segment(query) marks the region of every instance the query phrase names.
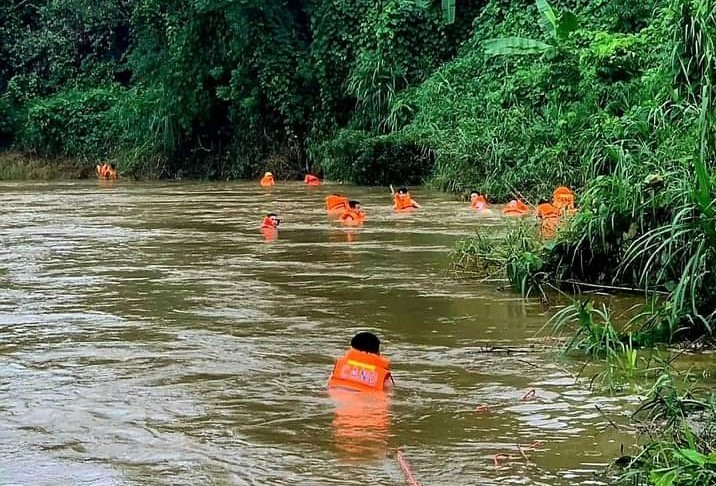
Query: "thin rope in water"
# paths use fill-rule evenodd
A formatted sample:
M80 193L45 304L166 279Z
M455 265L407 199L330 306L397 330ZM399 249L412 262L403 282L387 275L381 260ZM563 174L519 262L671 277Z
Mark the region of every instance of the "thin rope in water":
M400 450L396 451L396 458L399 465L406 479L406 483L412 486L421 486L419 482L415 478L412 473L410 466Z

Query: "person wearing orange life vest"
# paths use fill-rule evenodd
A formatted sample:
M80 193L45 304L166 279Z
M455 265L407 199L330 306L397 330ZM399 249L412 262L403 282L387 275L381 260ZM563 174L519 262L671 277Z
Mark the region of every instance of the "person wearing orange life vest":
M575 196L573 192L568 188L564 186L560 186L555 189L553 193L552 203L555 207L561 211L570 212L574 210L574 206Z
M536 216L540 224L540 232L544 238L552 238L554 237L559 226L562 214L561 210L545 199L541 199L536 209Z
M365 219L365 213L361 209L360 202L352 200L348 202L348 206L342 213L339 218L342 224L355 226L362 225Z
M471 205L471 209L478 211L482 211L488 208L486 197L477 191L472 191L470 197Z
M406 187L400 187L397 192L393 194L393 198L394 202L393 209L397 211L403 211L422 208L419 204L412 199Z
M328 389L340 388L360 392L381 392L392 388L393 380L390 370L390 360L380 355L380 340L375 334L368 332L360 332L351 339L350 348L343 356L337 359L328 381Z
M281 221L275 213L268 213L264 218L261 225L261 229L277 229Z
M320 180L317 176L310 174L306 174L304 180L305 185L317 186L321 185L321 181Z
M260 185L263 187L267 187L274 186L275 184L274 178L272 173L270 172L265 172L264 176L262 177L260 181Z
M530 212L529 207L522 201L518 199L509 201L503 209L502 213L507 216L521 216Z

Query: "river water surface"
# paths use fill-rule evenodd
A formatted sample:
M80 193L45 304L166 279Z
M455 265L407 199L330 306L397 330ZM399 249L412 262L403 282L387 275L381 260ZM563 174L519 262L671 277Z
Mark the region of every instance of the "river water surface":
M386 189L330 186L310 189L294 182L263 191L254 183L119 183L110 187L88 181L57 183L3 183L0 283L0 485L405 485L394 451L399 447L422 485L533 484L604 484L600 472L633 438L614 430L594 405L618 421L627 400L594 394L571 377L580 365L556 362L553 350L539 348L537 333L549 317L538 302L526 301L493 285L455 279L448 271L448 254L457 239L481 225L498 232L500 221L478 218L462 203L417 188L413 195L425 208L414 214L392 215ZM325 385L334 359L345 351L353 333L371 329L383 339L385 355L392 360L397 387L387 400L362 403L327 395ZM323 197L335 188L361 200L369 216L364 228L346 231L329 220L323 212ZM263 214L278 211L283 221L278 238L268 242L258 229ZM494 346L516 350L510 353L489 350ZM532 388L537 398L520 400ZM495 454L508 456L495 467Z

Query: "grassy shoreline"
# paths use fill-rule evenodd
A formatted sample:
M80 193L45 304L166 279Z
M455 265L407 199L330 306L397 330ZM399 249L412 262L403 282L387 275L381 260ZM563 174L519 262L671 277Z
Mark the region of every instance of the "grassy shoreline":
M87 162L63 158L44 158L15 151L0 152L0 180L7 181L36 180L67 180L84 179L94 176L94 164Z

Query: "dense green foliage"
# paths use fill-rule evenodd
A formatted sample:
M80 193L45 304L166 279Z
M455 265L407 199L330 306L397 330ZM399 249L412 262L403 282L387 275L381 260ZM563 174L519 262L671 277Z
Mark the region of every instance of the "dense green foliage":
M330 0L280 1L210 0L165 2L157 0L40 0L33 3L17 1L0 6L0 144L48 156L68 155L86 159L115 158L123 172L153 172L170 176L181 173L204 177L249 177L268 167L286 177L306 169L309 156L342 129L367 131L361 157L367 166L337 167L339 176L379 184L402 174L381 159L406 149L416 158L406 163L408 181L418 181L430 171L431 155L416 144L369 139L390 131L384 122L397 93L424 80L454 54L471 33L471 24L482 3L466 1L462 3L397 0ZM360 176L376 169L381 175Z

